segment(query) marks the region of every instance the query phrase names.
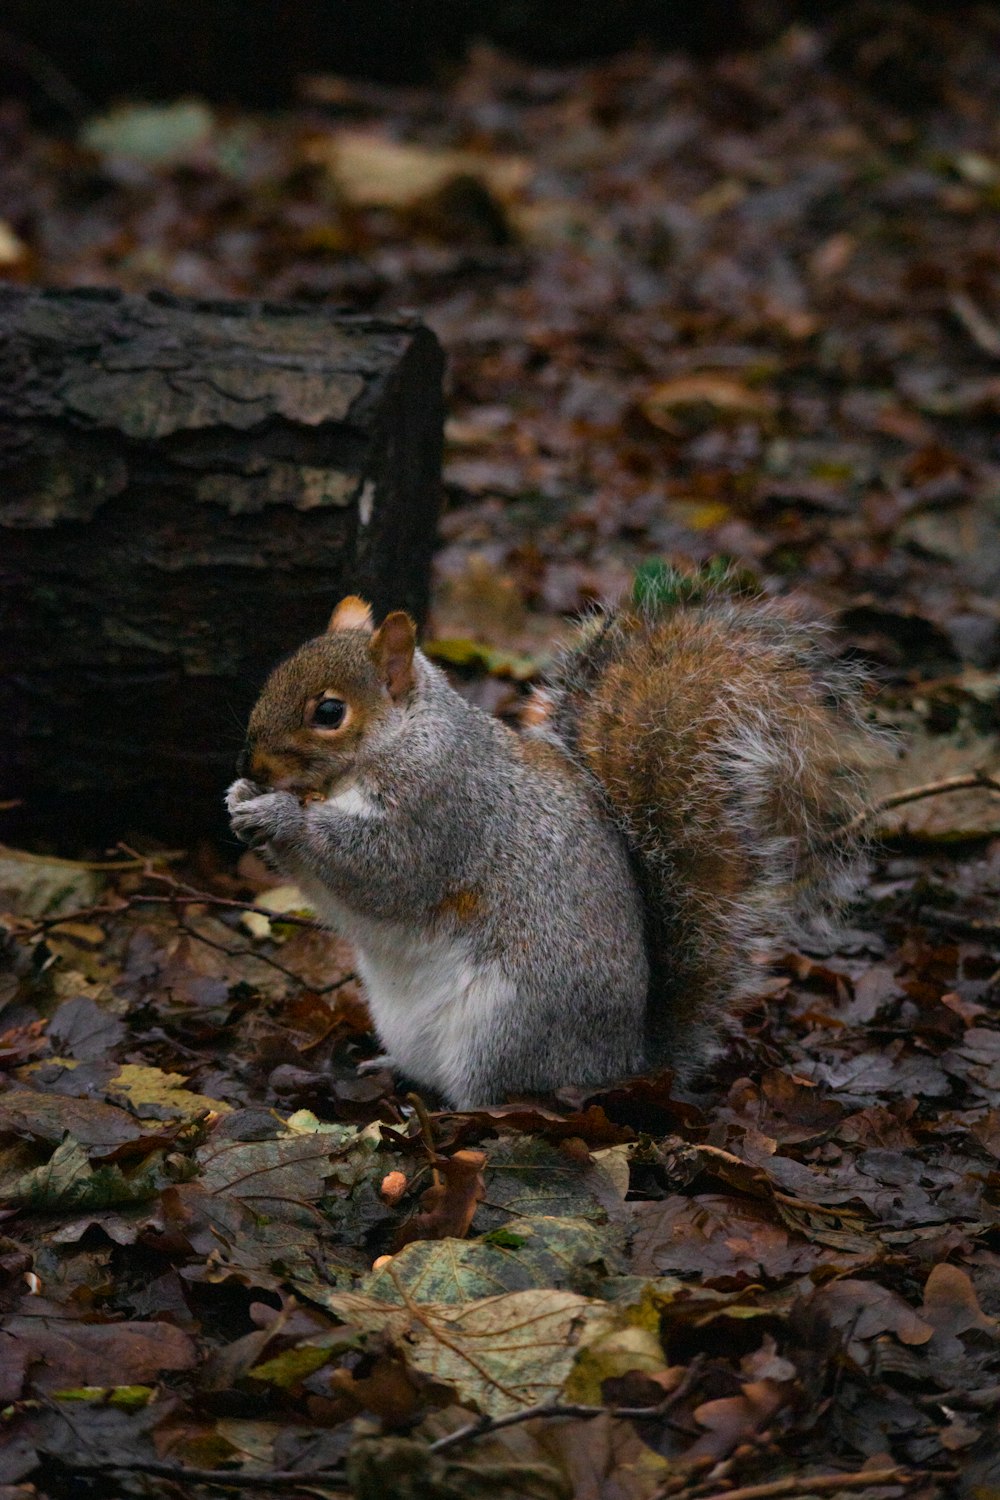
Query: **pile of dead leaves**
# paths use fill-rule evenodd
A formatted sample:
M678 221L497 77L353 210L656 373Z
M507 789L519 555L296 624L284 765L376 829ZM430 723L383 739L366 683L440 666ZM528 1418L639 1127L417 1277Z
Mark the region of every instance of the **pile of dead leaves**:
M354 1068L368 1049L364 1015L336 939L315 930L290 891L258 891L218 872L200 894L162 865L107 871L23 856L0 864L9 963L0 1040L0 1197L3 1201L0 1482L13 1494L116 1496L193 1483L380 1496L704 1496L789 1475L790 1488L908 1493L984 1495L1000 1484L1000 1262L994 1237L1000 1191L1000 1034L986 1005L997 961L980 940L935 940L900 915L933 894L933 863L916 857L883 864L881 931L854 931L836 956L790 955L784 975L768 984L710 1099L672 1099L668 1078L470 1114L431 1114L396 1097L385 1074L359 1079ZM1000 883L997 855L967 865L980 893Z
M980 788L898 807L857 921L827 952L789 953L700 1098L674 1099L667 1079L465 1116L418 1113L385 1076L355 1073L373 1048L346 952L311 925L298 897L241 872L126 861L117 871L1 855L5 967L0 979L0 1498L354 1492L365 1497L659 1498L857 1493L984 1500L1000 1491L1000 1251L999 800ZM1000 402L1000 89L991 9L953 23L898 0L891 43L798 25L761 51L709 60L643 53L555 72L478 51L444 89L396 89L312 79L299 109L264 118L188 100L107 110L59 137L34 129L15 105L0 108L0 274L26 282L418 308L448 349L447 510L433 602L438 654L482 707L504 708L571 612L620 588L648 557L736 556L774 593L793 581L837 615L849 646L882 674L887 712L909 732L895 787L997 767L1000 690L997 407Z

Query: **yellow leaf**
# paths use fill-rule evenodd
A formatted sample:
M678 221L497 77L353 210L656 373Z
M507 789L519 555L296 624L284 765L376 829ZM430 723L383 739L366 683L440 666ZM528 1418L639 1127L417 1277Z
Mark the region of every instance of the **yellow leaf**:
M255 904L278 916L285 914L312 916L312 910L305 896L295 885L287 884L264 891L256 899ZM241 926L257 940L274 937L274 924L268 916L256 911L242 913L239 920Z
M194 1119L207 1113L229 1113L231 1107L225 1103L188 1090L183 1075L165 1072L155 1067L128 1064L123 1065L107 1087L109 1095L125 1095L132 1106L153 1105L175 1118Z
M520 681L529 681L538 676L539 666L532 658L510 651L490 647L465 638L447 638L424 642L423 650L431 658L456 667L484 671L493 676Z
M54 1399L68 1401L84 1401L111 1406L124 1411L134 1411L146 1406L154 1394L155 1388L144 1385L125 1385L116 1387L85 1386L70 1388L53 1392Z

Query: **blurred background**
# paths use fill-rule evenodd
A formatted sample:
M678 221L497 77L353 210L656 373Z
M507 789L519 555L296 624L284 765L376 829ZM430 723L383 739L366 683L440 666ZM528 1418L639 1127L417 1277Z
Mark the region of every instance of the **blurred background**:
M942 733L970 714L982 732L996 728L1000 559L1000 10L994 5L709 0L698 7L665 0L499 0L487 8L466 0L200 0L7 0L0 28L0 277L24 285L160 288L192 297L264 297L372 311L413 309L435 330L448 356L444 509L435 564L432 628L446 660L487 673L468 689L487 707L504 709L550 639L589 601L619 592L646 559L733 555L775 591L794 581L842 622L855 649L900 689L937 682L930 717Z

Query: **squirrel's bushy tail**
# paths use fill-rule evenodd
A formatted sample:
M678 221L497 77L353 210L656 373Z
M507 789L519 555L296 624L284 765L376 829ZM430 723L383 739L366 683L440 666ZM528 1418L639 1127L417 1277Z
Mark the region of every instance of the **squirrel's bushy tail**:
M599 781L631 847L649 915L652 970L649 1060L668 1063L684 1078L712 1056L720 1033L762 976L754 958L800 930L827 923L854 890L860 866L859 841L837 833L866 807L867 770L885 754L883 738L865 723L860 692L863 675L832 657L825 627L798 619L785 603L736 594L725 578L677 599L628 605L591 621L557 665L548 684L548 726Z

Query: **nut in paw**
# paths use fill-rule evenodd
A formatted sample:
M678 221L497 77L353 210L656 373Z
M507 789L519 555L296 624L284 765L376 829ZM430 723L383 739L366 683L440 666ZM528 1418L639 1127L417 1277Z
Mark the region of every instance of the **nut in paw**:
M240 789L251 784L237 781L230 789L227 798L231 828L238 839L252 849L258 849L264 845L292 837L301 822L302 816L299 804L289 793L277 792L245 796Z

